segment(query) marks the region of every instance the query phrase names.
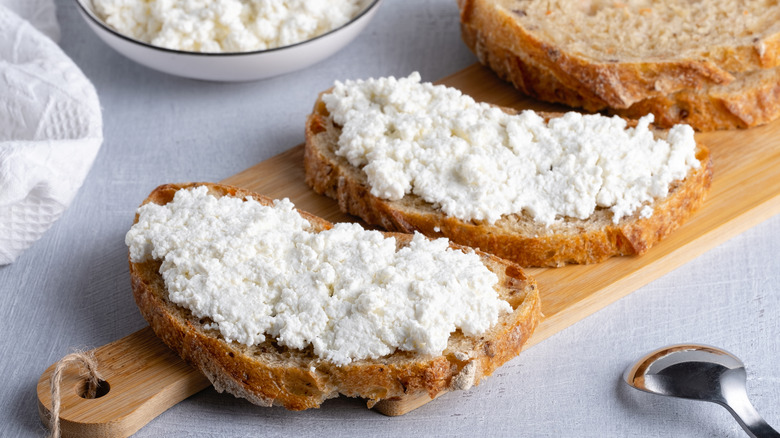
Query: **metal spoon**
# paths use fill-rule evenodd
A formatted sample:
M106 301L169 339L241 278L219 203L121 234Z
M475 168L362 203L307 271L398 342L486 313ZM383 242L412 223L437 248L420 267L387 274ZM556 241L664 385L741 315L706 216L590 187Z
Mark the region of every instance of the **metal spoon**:
M779 433L764 420L749 401L746 390L746 373L743 362L732 354L712 346L691 344L683 344L664 347L648 354L627 369L623 377L627 384L637 389L656 394L698 400L714 402L724 407L732 414L748 435L755 438L772 437L780 437Z

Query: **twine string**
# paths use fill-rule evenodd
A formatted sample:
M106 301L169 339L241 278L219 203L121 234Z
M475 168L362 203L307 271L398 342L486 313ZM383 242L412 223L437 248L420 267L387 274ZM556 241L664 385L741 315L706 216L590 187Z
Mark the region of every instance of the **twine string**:
M52 404L49 427L50 431L49 438L60 438L59 418L60 408L60 387L63 372L69 365L74 364L81 366L81 374L87 381L87 385L85 397L91 399L96 397L96 393L102 377L97 370L97 362L92 354L84 352L75 352L67 355L60 360L57 364L50 380L50 385Z

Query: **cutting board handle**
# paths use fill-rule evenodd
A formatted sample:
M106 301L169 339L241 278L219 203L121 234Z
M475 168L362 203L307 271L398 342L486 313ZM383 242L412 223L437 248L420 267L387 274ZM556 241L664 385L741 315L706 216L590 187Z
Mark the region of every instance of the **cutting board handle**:
M96 359L99 371L107 385L101 385L97 398L89 399L81 397L86 382L78 366L68 366L62 374L61 387L60 429L62 437L128 437L173 405L211 385L205 376L185 362L156 337L150 327L148 327L121 339L91 351ZM41 375L37 386L39 414L42 421L48 426L51 409L50 379L57 364L53 364Z
M96 398L90 399L80 396L85 392L86 380L80 368L75 366L66 367L62 375L60 394L60 429L62 438L81 437L128 437L172 406L211 385L205 376L185 362L156 337L151 328L147 327L121 339L90 351L97 363L97 368L103 379ZM427 394L398 400L386 400L378 403L373 410L389 416L403 415L431 401ZM45 425L50 424L51 404L50 381L57 363L48 367L39 379L37 387L39 416Z

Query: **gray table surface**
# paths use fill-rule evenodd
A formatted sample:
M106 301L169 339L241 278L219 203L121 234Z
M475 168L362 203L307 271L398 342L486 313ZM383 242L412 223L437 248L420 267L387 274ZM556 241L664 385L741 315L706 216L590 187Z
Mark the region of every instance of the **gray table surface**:
M339 79L408 74L417 69L425 80L435 80L466 67L476 60L460 40L455 0L386 0L370 27L357 40L331 58L306 70L259 82L231 84L187 80L152 71L118 55L96 38L77 13L73 0L58 0L58 17L62 30L61 46L95 84L103 107L105 142L83 186L65 215L13 264L0 268L0 376L0 436L42 436L45 430L38 420L35 384L45 368L75 348L98 347L146 326L131 297L124 238L138 204L157 184L195 180L220 181L303 141L303 122L316 94ZM748 367L748 391L757 408L771 424L780 427L780 294L776 293L780 279L780 217L772 218L519 355L479 386L467 392L452 393L405 416L390 419L366 409L360 400L338 399L326 402L321 409L299 412L257 407L243 400L208 389L175 406L140 430L136 436L394 436L413 434L420 436L744 436L727 411L715 405L653 396L626 388L619 377L633 359L656 347L672 343L697 342L720 346L740 356Z

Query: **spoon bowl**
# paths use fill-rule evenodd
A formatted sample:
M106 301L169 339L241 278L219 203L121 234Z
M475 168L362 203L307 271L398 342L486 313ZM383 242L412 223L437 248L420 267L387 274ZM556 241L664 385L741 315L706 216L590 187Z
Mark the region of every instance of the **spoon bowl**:
M626 370L623 377L627 384L637 389L655 394L716 403L726 408L735 418L750 437L780 437L779 433L766 423L749 401L746 389L746 371L741 360L729 352L712 346L696 344L682 344L664 347L647 354Z

